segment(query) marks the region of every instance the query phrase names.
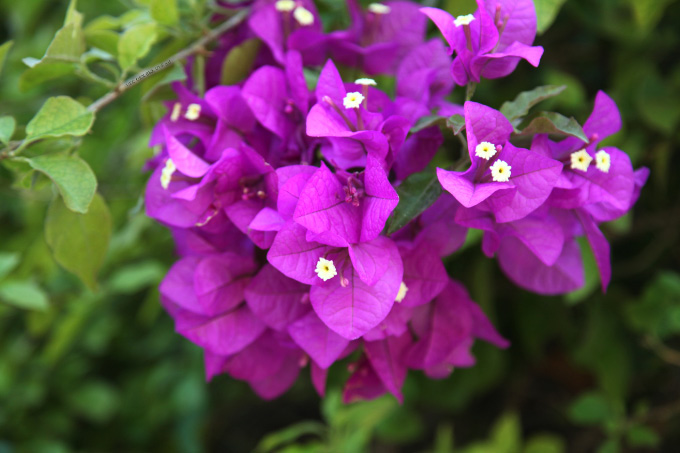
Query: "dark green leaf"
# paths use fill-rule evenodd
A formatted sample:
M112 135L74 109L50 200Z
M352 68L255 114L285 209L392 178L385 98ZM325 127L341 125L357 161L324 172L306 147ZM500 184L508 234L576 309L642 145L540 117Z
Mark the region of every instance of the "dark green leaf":
M523 136L545 133L566 136L574 136L586 142L589 140L585 135L582 128L579 124L573 117L568 118L558 113L552 112L543 112L533 119L527 127L520 131L518 135Z
M512 101L505 102L501 107L500 110L508 119L513 124L519 124L518 120L527 115L531 107L544 100L560 94L567 86L557 86L547 85L537 87L533 90L522 92Z
M410 133L416 133L424 129L437 125L441 125L445 124L446 118L442 116L436 115L431 115L420 118L415 125L411 128Z
M58 155L47 155L39 156L26 160L32 168L43 173L51 179L57 187L67 208L75 212L82 213L86 213L95 194L97 185L96 177L87 163L77 156L70 156Z
M536 12L537 24L537 30L538 34L541 34L547 30L552 24L560 9L566 0L534 0L534 4Z
M92 202L90 208L86 214L78 214L67 209L59 197L54 199L48 211L45 227L45 234L46 240L52 251L56 261L69 271L75 274L91 289L96 289L96 275L105 258L111 234L111 220L108 208L102 197L96 194Z
M2 70L8 53L13 44L13 41L9 41L0 45L0 75L2 72Z
M589 392L578 397L570 406L568 412L570 419L574 422L580 424L601 424L611 419L614 415L609 403L603 395L597 392Z
M4 116L0 118L0 142L6 145L8 144L15 130L16 122L14 118L10 116Z
M0 283L0 300L16 307L26 309L44 311L48 309L48 301L47 296L43 290L32 281L17 281L11 280Z
M456 114L446 119L446 125L453 130L454 134L457 135L465 128L465 120L463 116L458 114Z
M94 114L86 109L82 104L67 96L56 96L48 99L40 110L26 126L26 141L28 142L47 137L57 137L66 135L81 136L87 133L90 129L94 120Z
M137 61L147 55L157 38L157 34L156 25L152 23L146 23L133 26L125 31L120 38L118 45L118 58L120 65L123 70L128 70L137 63Z
M93 381L81 386L76 386L73 392L69 394L68 402L71 410L95 422L104 422L110 419L117 409L119 401L119 396L117 391L107 383L102 381Z
M633 426L626 431L626 437L631 447L645 447L652 448L657 447L660 442L659 435L649 427L641 425Z
M392 234L400 229L423 212L438 199L442 191L442 189L436 174L431 172L420 172L412 175L402 182L397 189L399 197L399 203L388 220L387 223L387 234Z
M549 434L537 434L539 435L532 436L526 444L522 453L564 453L566 449L565 441L555 435Z
M70 74L74 73L79 65L75 63L47 60L38 62L24 72L19 79L19 89L24 92L42 84L47 81Z
M221 83L224 85L233 85L245 79L251 71L261 43L258 39L253 38L243 42L231 50L223 62L221 76Z

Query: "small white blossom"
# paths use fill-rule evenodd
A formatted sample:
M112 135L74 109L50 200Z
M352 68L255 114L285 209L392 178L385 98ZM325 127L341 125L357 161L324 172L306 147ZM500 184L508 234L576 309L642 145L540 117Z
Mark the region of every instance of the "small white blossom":
M377 84L375 80L370 78L360 78L356 80L355 79L355 84L366 86L376 86Z
M459 16L454 20L454 24L457 28L458 27L462 25L469 25L473 20L474 22L475 18L472 14L470 14L466 15Z
M596 164L597 169L605 173L608 173L611 165L611 158L609 154L604 150L600 150L595 154Z
M492 143L484 141L478 144L475 149L475 155L483 159L488 160L496 154L496 147Z
M496 160L490 168L492 175L493 181L498 182L508 182L511 175L511 166L506 162L502 160Z
M593 159L584 148L578 151L571 154L571 168L575 170L579 170L585 172L587 171L589 166Z
M172 160L173 159L168 159L166 162L161 174L160 182L163 189L167 190L171 181L171 177L176 170L176 166Z
M299 6L294 10L293 15L296 21L302 26L308 26L314 24L314 15L310 11L303 7Z
M399 303L403 301L409 289L403 281L402 281L397 295L394 301Z
M289 12L293 10L296 6L296 5L295 1L291 0L280 0L275 3L275 7L277 11L282 12Z
M388 14L391 12L391 8L388 6L381 3L371 3L368 7L368 11L373 13L376 14Z
M193 121L199 118L200 116L201 110L201 106L200 104L192 103L187 107L187 111L185 114L185 118L191 121Z
M178 120L181 113L181 104L178 102L173 105L173 108L171 114L170 119L172 122L176 122Z
M364 100L364 96L358 92L349 92L343 100L343 104L346 109L355 108L359 108Z
M332 260L327 260L322 257L320 257L315 269L315 271L319 278L326 281L332 278L337 275L336 268Z

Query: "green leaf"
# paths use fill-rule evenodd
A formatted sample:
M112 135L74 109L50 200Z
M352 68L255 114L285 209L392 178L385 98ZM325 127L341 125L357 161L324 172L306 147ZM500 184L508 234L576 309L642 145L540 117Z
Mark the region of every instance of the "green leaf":
M523 136L545 133L566 136L574 136L588 143L588 139L579 124L573 117L568 118L558 113L552 112L543 112L533 119L527 127L520 131L518 135Z
M537 87L533 90L522 92L512 101L505 102L501 107L500 110L508 119L512 123L516 125L516 121L527 115L531 107L544 100L559 95L567 86L557 86L547 85Z
M391 215L387 222L387 235L392 234L400 229L423 212L438 199L442 191L441 186L435 173L429 172L422 172L410 175L406 180L405 179L397 189L399 197L399 203Z
M560 9L566 0L534 0L534 4L536 12L537 24L537 30L538 34L542 34L551 26L557 15Z
M539 435L532 436L526 444L522 453L564 453L566 449L565 441L555 435L549 434L537 434Z
M65 17L64 26L71 24L75 24L78 28L82 27L83 17L81 13L77 11L77 0L71 0L68 7L67 12Z
M632 426L626 433L627 440L630 446L635 447L644 447L653 448L657 447L660 442L660 437L656 432L647 426L638 425L636 426Z
M37 60L37 63L22 73L19 79L19 87L20 91L24 92L42 84L47 81L70 74L74 73L79 65L75 63L47 60ZM25 58L23 62L27 63Z
M316 421L304 421L295 424L273 433L267 435L260 441L255 449L256 453L263 453L276 451L287 444L291 443L304 436L315 436L322 437L326 431L325 425Z
M644 1L640 0L628 0L633 10L634 16L639 26L644 30L649 30L655 26L661 18L667 6L671 4L673 0L648 0Z
M152 18L159 23L165 25L174 25L178 23L179 19L179 14L177 6L177 0L152 0L149 6Z
M8 41L1 45L0 46L0 75L2 72L2 70L8 53L13 44L13 41Z
M223 62L221 74L221 83L224 85L233 85L245 79L251 71L256 56L260 47L261 43L258 39L254 38L243 42L231 50Z
M108 30L97 30L99 29L89 30L86 29L85 34L86 41L89 45L103 50L112 55L116 56L118 52L118 45L120 37L118 33Z
M0 252L0 280L6 276L18 265L19 261L19 253Z
M416 133L427 128L438 125L444 126L452 129L455 135L459 134L465 126L465 121L463 116L457 114L450 117L446 117L437 115L431 115L423 117L411 128L410 133Z
M506 413L497 421L492 430L491 436L495 447L493 451L500 453L513 453L519 451L521 443L521 428L519 418L516 413Z
M78 23L69 23L57 32L53 40L47 50L43 59L52 59L56 60L77 62L82 54L85 50L85 42L82 30Z
M83 214L75 213L67 209L59 197L54 199L48 211L45 227L45 234L46 240L52 251L56 261L66 269L78 276L90 289L97 289L96 276L105 258L111 234L111 217L107 206L102 197L96 194L87 213Z
M463 116L458 114L456 114L446 119L446 126L452 129L455 135L459 134L465 126L465 120Z
M108 286L111 291L124 294L132 294L150 286L155 285L161 281L165 273L164 267L157 262L153 261L147 261L141 263L130 265L119 270L109 279Z
M73 391L68 394L68 403L71 410L95 422L101 423L105 422L111 418L119 407L120 398L117 390L107 383L102 381L93 381L80 386L76 386Z
M52 180L57 187L68 209L80 213L86 213L95 194L97 185L96 177L87 163L78 156L71 156L52 154L26 159L27 163L34 169L43 173Z
M87 133L90 129L94 120L94 113L87 110L82 104L67 96L56 96L48 99L40 110L26 126L26 141L24 143L47 137L57 137L66 135L81 136Z
M16 307L31 310L45 311L48 307L48 299L44 291L32 281L7 281L0 283L0 300Z
M589 392L578 397L570 406L568 412L569 417L574 423L583 424L601 424L613 418L614 415L609 403L605 396L598 392Z
M120 65L123 70L128 70L137 63L137 61L147 55L157 38L157 34L156 25L152 23L146 23L133 26L125 31L120 38L118 45L118 58Z
M0 142L7 146L15 130L16 122L14 118L10 116L4 116L0 118Z

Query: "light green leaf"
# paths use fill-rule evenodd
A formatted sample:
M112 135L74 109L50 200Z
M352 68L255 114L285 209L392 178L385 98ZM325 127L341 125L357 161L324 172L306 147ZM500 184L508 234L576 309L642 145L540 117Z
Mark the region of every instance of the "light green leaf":
M10 116L4 116L0 118L0 142L6 145L8 144L15 130L16 122L14 118Z
M601 424L613 418L614 414L607 399L601 393L595 392L591 392L581 395L572 403L568 410L569 418L574 422L580 424Z
M0 252L0 280L6 276L18 265L19 261L19 253Z
M119 270L109 279L108 286L111 291L124 294L131 294L148 287L159 283L162 279L165 273L164 267L157 262L153 261L147 261L141 263L130 265Z
M66 269L78 276L90 289L97 289L96 276L105 258L111 234L111 217L107 206L102 197L96 194L86 214L80 214L69 211L59 197L54 199L48 211L45 227L45 234L46 240L52 251L56 261Z
M557 15L560 9L566 0L534 0L534 4L537 18L537 30L538 34L542 34L551 26Z
M13 44L13 41L8 41L1 45L0 46L0 74L1 74L6 58L7 55L9 51Z
M0 300L16 307L31 310L36 310L45 311L48 307L48 299L44 291L32 281L8 281L0 283Z
M133 26L125 31L120 38L118 45L118 58L120 65L123 70L128 70L137 63L137 61L147 55L157 38L157 34L156 25L152 23L146 23Z
M115 56L118 54L118 47L120 36L119 34L113 31L96 29L90 30L86 29L85 34L86 41L90 46L102 49L108 53Z
M521 428L519 418L516 413L506 413L500 417L494 426L491 435L496 453L513 453L519 451L521 443Z
M96 177L87 163L78 156L70 156L53 154L39 156L25 160L32 168L43 173L52 180L57 187L68 209L80 213L86 213L95 194L97 185Z
M255 449L255 453L262 453L278 451L284 446L291 443L304 436L315 436L320 437L324 436L326 429L325 425L316 421L303 421L290 426L283 429L267 435L259 442Z
M520 131L518 135L523 136L545 133L566 136L574 136L588 143L588 139L579 123L573 117L568 118L558 113L552 112L543 112L533 119L527 127Z
M28 142L47 137L57 137L66 135L81 136L87 133L90 129L94 120L94 114L86 109L82 104L67 96L56 96L48 99L40 110L26 126L26 141Z
M437 175L431 172L423 172L410 175L397 189L399 197L399 203L391 215L387 222L387 234L392 234L400 229L423 212L438 199L442 191Z
M508 119L512 123L516 125L515 121L519 120L529 113L530 108L543 100L560 94L567 86L555 86L547 85L537 87L533 90L522 92L512 101L505 102L501 107L500 110Z
M82 28L83 16L81 13L77 11L77 0L71 0L68 7L64 23L64 26L71 24L73 24L80 28L81 26Z
M159 23L165 25L174 25L178 23L179 19L179 14L177 6L177 0L152 0L149 6L152 18Z
M69 23L57 32L53 40L49 46L43 59L44 60L48 59L77 62L80 56L85 50L85 42L82 30L77 23Z
M243 42L231 50L223 62L221 76L221 83L224 85L233 85L243 80L251 71L256 56L260 47L261 43L258 39L253 38Z
M41 85L46 81L66 75L74 73L79 64L66 62L49 60L37 60L33 59L35 64L21 74L19 81L19 87L20 91L24 92ZM27 63L26 58L23 63Z

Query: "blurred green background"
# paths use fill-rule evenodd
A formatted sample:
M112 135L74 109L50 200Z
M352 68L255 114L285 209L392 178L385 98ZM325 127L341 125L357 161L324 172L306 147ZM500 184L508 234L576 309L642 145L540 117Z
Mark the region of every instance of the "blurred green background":
M456 370L451 378L436 382L411 371L404 388L405 402L401 407L392 397L342 407L336 382L323 402L314 392L305 371L290 392L273 402L260 401L245 384L223 375L205 384L200 349L174 333L172 322L159 307L157 285L174 259L169 232L144 216L141 201L146 176L140 169L153 152L146 145L152 124L163 111L151 96L139 102L153 82L136 87L99 113L91 133L80 139L57 139L32 146L31 153L79 145L79 155L92 167L111 215L111 238L94 293L56 263L45 240L44 221L54 191L46 179L33 179L29 190L10 165L0 165L0 452L235 452L260 451L534 453L587 452L677 452L680 441L680 183L676 172L680 170L680 2L671 0L536 0L540 29L556 21L536 39L546 50L538 70L523 63L509 78L481 83L474 99L495 107L538 84L567 84L568 90L540 106L585 121L598 88L608 92L620 106L625 128L607 142L628 152L635 166L650 166L652 174L633 213L603 228L612 245L613 281L606 295L601 294L592 256L587 259L588 279L585 289L563 297L540 297L513 287L494 263L484 257L474 242L446 262L452 276L463 281L513 347L503 352L484 344L476 344L477 367ZM105 93L108 88L68 76L41 82L26 80L23 57L41 57L64 20L68 1L0 0L0 43L15 41L0 75L0 115L13 115L24 126L51 95L67 94L87 104ZM163 26L157 44L143 62L153 64L197 37L211 2L180 0L181 26ZM104 15L147 14L157 0L79 1L85 25ZM432 3L456 13L471 12L470 0L450 0ZM341 5L340 0L317 1L330 20Z

